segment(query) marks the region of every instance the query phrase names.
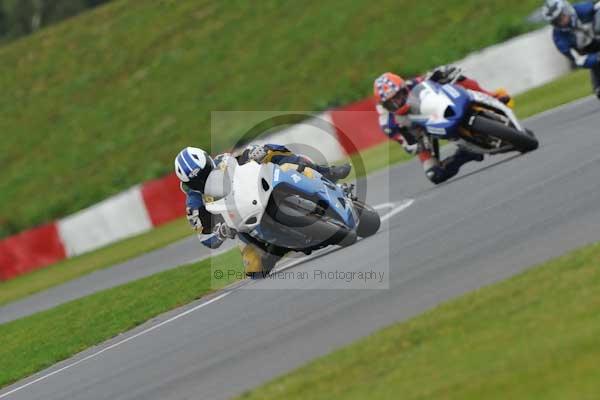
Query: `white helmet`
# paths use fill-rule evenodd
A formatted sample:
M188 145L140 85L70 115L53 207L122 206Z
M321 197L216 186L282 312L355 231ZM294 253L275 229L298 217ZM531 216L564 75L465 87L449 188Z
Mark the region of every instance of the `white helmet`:
M575 20L576 14L575 8L566 0L545 0L544 5L542 8L542 13L544 18L553 25L559 28L567 29L573 26ZM560 17L564 15L569 16L569 24L564 26L560 26Z
M201 149L192 147L188 147L180 151L174 161L176 174L180 180L188 185L192 190L203 191L205 183L209 173L215 168L214 161L208 153Z

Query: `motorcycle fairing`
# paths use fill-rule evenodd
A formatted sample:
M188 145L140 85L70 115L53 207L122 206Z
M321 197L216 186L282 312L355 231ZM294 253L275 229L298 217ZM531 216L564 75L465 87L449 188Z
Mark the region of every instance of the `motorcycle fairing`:
M419 115L411 116L411 122L415 125L421 126L430 134L439 138L452 140L459 138L459 128L466 113L471 103L471 97L468 91L457 85L441 85L432 81L425 81L414 88L410 100L412 108L417 110Z

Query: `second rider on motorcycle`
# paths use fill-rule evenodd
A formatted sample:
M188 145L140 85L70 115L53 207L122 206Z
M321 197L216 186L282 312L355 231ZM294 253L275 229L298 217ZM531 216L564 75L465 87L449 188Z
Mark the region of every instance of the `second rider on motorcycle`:
M405 80L393 73L385 73L376 79L374 83L374 94L378 103L376 107L379 117L379 123L385 134L402 145L407 152L418 156L427 177L432 183L439 184L451 178L457 174L461 166L470 161L482 161L484 156L459 147L454 154L442 160L437 159L434 149L438 143L431 143L420 127L412 126L409 116L414 113L408 101L412 89L420 83L426 80L431 80L441 84L454 83L468 89L485 93L495 97L507 105L512 100L504 91L500 90L496 93L490 93L481 88L476 81L461 75L458 68L451 66L442 66L425 75L408 80Z

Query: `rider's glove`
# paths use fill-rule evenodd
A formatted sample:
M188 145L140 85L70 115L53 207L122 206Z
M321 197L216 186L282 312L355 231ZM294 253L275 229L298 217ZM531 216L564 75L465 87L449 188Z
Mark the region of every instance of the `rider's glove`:
M227 164L227 160L233 156L229 153L223 153L218 155L213 158L215 164L217 168L222 168L223 166Z
M416 143L412 144L408 144L405 142L403 142L402 145L406 153L413 155L417 154L419 149L419 145Z
M211 249L216 249L220 247L224 241L225 240L220 238L216 235L212 235L207 239L201 240L201 243L207 247Z
M443 65L445 66L440 66L436 68L427 75L427 79L437 82L441 84L446 84L454 80L461 73L460 69L454 66L450 65Z
M391 136L391 138L400 144L401 144L406 153L413 155L417 153L418 153L418 142L414 142L410 145L402 134L398 132L394 135Z
M187 210L187 215L186 215L189 223L194 230L200 232L204 229L203 228L200 217L198 209L193 209L188 207Z
M223 222L219 223L217 223L214 228L213 233L222 240L235 238L236 234L235 230L234 230L229 227Z

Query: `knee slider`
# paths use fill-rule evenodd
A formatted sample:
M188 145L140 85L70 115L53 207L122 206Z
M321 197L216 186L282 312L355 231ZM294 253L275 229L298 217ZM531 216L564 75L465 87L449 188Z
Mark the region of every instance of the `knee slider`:
M437 184L444 182L446 179L446 175L443 170L443 169L437 166L427 170L425 173L427 177L432 183Z

